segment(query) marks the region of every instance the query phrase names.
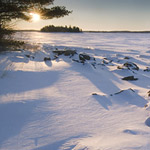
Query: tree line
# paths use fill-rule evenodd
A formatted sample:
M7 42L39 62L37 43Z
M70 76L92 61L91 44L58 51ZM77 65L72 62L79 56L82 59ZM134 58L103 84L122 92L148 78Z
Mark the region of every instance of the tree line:
M41 29L41 32L82 32L82 29L78 28L80 27L72 26L74 27L69 26L69 27L66 26L62 27L64 26L60 26L48 25L50 26L46 26Z

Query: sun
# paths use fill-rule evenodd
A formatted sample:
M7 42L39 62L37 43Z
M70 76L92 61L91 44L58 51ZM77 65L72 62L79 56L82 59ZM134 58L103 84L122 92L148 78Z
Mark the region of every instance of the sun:
M40 19L40 15L35 13L30 13L31 17L32 15L32 20L35 21L41 20Z

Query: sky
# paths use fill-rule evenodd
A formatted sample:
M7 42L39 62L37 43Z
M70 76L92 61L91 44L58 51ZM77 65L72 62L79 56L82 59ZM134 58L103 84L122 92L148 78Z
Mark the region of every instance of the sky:
M18 23L17 28L18 29L34 29L38 30L47 25L64 26L66 25L77 26L83 30L86 31L116 31L124 30L137 31L141 31L150 30L150 0L55 0L53 5L64 6L69 10L73 10L72 14L69 15L62 18L57 19L45 20L41 20L34 22L28 22L22 21Z

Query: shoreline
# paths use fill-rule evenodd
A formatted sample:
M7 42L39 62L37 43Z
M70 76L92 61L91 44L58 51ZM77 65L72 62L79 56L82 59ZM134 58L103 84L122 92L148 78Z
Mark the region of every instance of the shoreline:
M150 31L83 31L81 32L44 32L47 33L150 33ZM41 32L44 33L42 31L38 30L13 30L16 32Z

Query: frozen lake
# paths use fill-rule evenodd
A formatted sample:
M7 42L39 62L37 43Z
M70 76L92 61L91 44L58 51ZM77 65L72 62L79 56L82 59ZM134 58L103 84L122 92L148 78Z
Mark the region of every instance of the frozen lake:
M78 47L93 49L110 50L118 51L123 50L146 50L144 51L150 50L150 33L86 33L88 32L80 33L52 33L32 32L18 32L15 34L15 38L19 40L23 40L32 43L49 44L53 46L59 46Z
M20 51L7 52L1 53L0 58L0 146L0 150L136 150L150 150L150 95L150 34L126 33L52 33L30 32L18 32L15 36L16 39L26 41L30 43L25 45L26 47Z

